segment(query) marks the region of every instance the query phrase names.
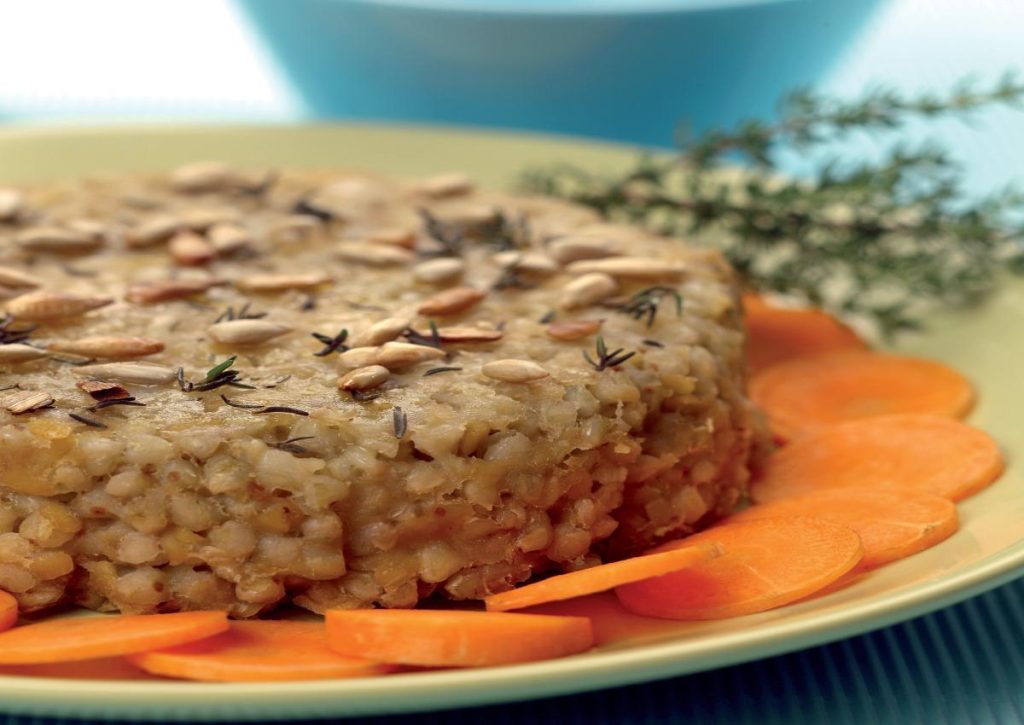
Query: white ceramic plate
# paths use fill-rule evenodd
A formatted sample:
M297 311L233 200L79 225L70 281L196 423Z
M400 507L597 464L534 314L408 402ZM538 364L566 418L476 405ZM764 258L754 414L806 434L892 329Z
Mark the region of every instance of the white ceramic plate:
M155 680L73 680L48 677L0 676L0 707L3 711L81 717L245 719L262 720L402 712L507 701L596 689L709 669L776 654L850 636L928 612L993 587L1024 573L1024 480L1016 460L1024 430L1024 388L1017 371L1024 352L1024 285L1013 283L983 308L933 319L929 333L901 345L904 349L947 361L970 375L980 388L981 403L971 421L993 433L1007 449L1012 464L1001 481L961 505L962 530L939 546L870 574L848 588L775 611L719 622L677 623L631 618L618 612L610 594L589 598L595 613L614 614L607 627L628 626L631 635L584 655L543 663L500 668L408 674L363 680L243 685L198 684ZM362 167L410 176L454 168L468 171L486 184L507 186L525 166L565 160L610 169L627 163L632 153L621 148L546 138L385 127L199 128L137 128L86 130L6 130L0 133L0 181L27 181L98 172L165 168L181 161L210 158L253 164Z

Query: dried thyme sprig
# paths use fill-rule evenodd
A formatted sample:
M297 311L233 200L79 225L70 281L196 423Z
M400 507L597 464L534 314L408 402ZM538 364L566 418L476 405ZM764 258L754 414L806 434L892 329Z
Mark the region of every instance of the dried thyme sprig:
M598 372L620 365L636 355L636 351L625 352L623 347L610 351L607 348L606 342L602 336L597 336L595 345L597 357L596 361L585 349L582 353L585 360L589 364Z
M699 239L722 250L752 287L793 295L836 312L873 322L884 334L918 326L922 312L937 305L966 305L977 301L995 288L1004 269L1024 274L1024 194L1009 190L973 202L962 191L962 170L942 148L894 146L876 161L828 159L808 178L785 180L777 173L780 151L794 148L805 154L854 130L898 130L910 117L964 114L991 103L1017 104L1024 96L1024 84L1009 74L988 90L962 83L945 97L928 95L911 98L879 88L854 101L836 101L801 90L785 99L778 122L748 121L732 132L713 130L697 138L683 136L677 156L641 158L625 173L606 177L571 167L529 172L524 180L528 190L574 200L618 221L640 224L669 236L703 233ZM744 173L726 177L716 167L736 159L748 162Z
M315 332L310 335L325 345L323 348L313 354L319 357L324 357L336 352L345 352L350 348L345 344L349 334L347 329L341 329L337 335L331 336Z
M316 436L297 436L272 444L271 447L290 453L299 457L309 455L310 451L304 446L298 444L302 441L313 440Z
M268 313L264 312L259 313L250 311L251 303L247 301L237 312L232 306L228 306L225 311L220 314L215 320L215 324L226 321L254 319L261 319L267 316Z
M426 209L419 209L418 213L423 221L425 233L441 245L437 251L421 252L421 256L430 257L461 257L465 241L465 234L461 225L445 222L439 219Z
M654 286L642 290L633 295L627 302L617 305L617 310L638 320L646 318L646 327L651 328L656 318L660 304L664 298L669 297L673 298L677 316L682 315L683 305L683 299L681 295L675 288L663 286Z

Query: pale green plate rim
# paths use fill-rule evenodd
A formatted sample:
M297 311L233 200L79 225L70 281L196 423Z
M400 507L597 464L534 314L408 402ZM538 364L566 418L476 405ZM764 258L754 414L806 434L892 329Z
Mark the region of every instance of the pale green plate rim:
M793 607L794 616L773 619L760 615L738 621L732 631L596 652L556 661L502 668L412 674L365 680L243 685L217 685L170 682L100 682L0 676L0 711L41 715L146 719L245 719L258 720L395 713L512 701L598 689L717 668L841 639L924 614L995 587L1024 574L1024 541L1019 540L939 576L844 607L841 592ZM241 162L293 163L305 166L351 165L397 173L420 174L457 165L491 184L507 182L522 165L563 159L611 169L631 156L624 147L543 136L376 125L372 126L262 127L258 126L79 128L28 127L0 129L0 181L39 179L102 170L159 168L204 154ZM1012 321L1024 318L1024 289L1016 285L993 306L976 312L945 317L940 331L906 347L914 351L948 350L954 359L964 330L987 329L978 320L1002 330L1000 314ZM996 401L979 411L983 424L1005 443L1020 440L1018 420L1010 410L1021 396L1009 387L1012 375L1002 381L982 386L983 399ZM1007 477L980 497L1021 510L1024 502L1019 471L1013 466ZM986 358L966 359L964 367L986 371ZM913 573L914 559L895 565L906 572ZM1024 345L1012 342L1014 353L1024 353ZM969 520L961 536L971 534Z

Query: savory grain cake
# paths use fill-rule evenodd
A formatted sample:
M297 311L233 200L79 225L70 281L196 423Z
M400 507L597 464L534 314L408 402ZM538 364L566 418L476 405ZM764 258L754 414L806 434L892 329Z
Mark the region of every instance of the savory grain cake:
M540 571L575 568L635 552L729 510L745 490L751 458L762 439L745 392L744 336L733 274L720 255L600 221L592 212L557 201L491 194L457 173L406 183L356 173L241 171L219 163L197 163L154 177L101 178L27 189L0 188L0 290L6 312L0 330L0 588L15 594L26 612L70 601L95 609L143 612L217 608L245 618L289 601L319 612L331 607L410 607L432 592L467 600L508 588Z

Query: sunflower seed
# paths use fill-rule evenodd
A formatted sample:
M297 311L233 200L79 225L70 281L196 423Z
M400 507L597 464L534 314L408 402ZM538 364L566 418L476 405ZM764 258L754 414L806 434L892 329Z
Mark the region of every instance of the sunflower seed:
M11 343L13 344L0 345L0 363L6 363L8 364L19 363L43 358L48 356L48 352L26 344L18 343Z
M443 343L495 342L503 337L503 331L496 329L486 329L478 327L458 326L436 328L438 340ZM426 330L415 330L416 335L430 339L434 332L433 328Z
M24 205L24 199L22 193L16 189L8 188L0 188L0 222L7 222L14 221L18 216L22 210Z
M248 230L240 224L229 222L223 222L216 224L209 228L206 235L215 252L220 255L226 255L231 254L247 246L252 243L252 237Z
M185 226L196 232L204 232L215 225L225 223L239 223L241 219L240 212L236 209L225 207L198 207L184 210L180 213L180 217Z
M212 260L215 255L215 250L208 240L194 232L179 232L172 237L168 244L168 249L176 264L184 266L201 266Z
M388 342L379 348L374 359L374 364L381 365L389 369L395 369L409 366L421 362L440 359L446 357L446 353L438 348L401 342Z
M163 342L151 338L124 336L95 336L66 341L59 341L48 345L49 350L96 358L123 358L140 357L155 354L164 350L165 346Z
M92 378L105 382L129 385L154 386L166 384L174 380L176 375L176 369L151 363L135 362L115 362L73 367L72 372L77 376Z
M15 268L4 266L0 266L0 285L9 288L34 288L38 287L42 284L41 280L29 274Z
M6 306L7 312L18 319L30 321L46 321L77 316L110 304L114 300L108 297L86 296L42 290L37 290L19 296L7 302Z
M231 184L236 178L236 172L225 163L212 161L190 163L179 167L170 173L169 182L172 189L178 192L187 193L198 193L219 190Z
M517 359L503 359L489 362L483 365L481 371L486 376L499 381L513 383L524 383L549 377L550 373L541 366L533 361Z
M547 250L550 255L561 264L567 264L581 260L598 259L616 256L620 253L615 245L610 240L582 235L570 235L562 237L558 237L548 245Z
M80 253L92 251L99 246L102 240L94 235L80 231L59 227L34 227L22 231L15 235L15 243L28 251L60 253Z
M415 255L407 249L391 245L376 244L369 242L356 242L341 242L335 247L337 255L346 261L381 267L402 265L410 263L415 259Z
M176 233L183 229L184 225L180 217L166 214L161 214L146 219L133 228L128 230L125 236L125 242L128 247L136 248L150 246L166 241Z
M508 251L495 254L493 260L507 270L519 271L539 275L551 275L559 271L559 264L551 257L542 253L522 253L515 251Z
M567 270L570 274L583 275L594 273L602 273L616 277L640 279L674 279L680 277L685 271L683 264L644 257L611 257L603 259L579 260L568 265Z
M54 398L48 393L41 391L18 391L7 395L0 399L0 405L11 413L16 415L47 407L54 403Z
M555 322L549 325L547 329L547 335L557 340L570 341L581 339L595 333L601 328L602 320L571 320L567 321Z
M418 313L428 316L439 315L455 315L466 311L476 305L487 296L488 292L470 287L459 287L443 291L429 298L418 307Z
M454 281L459 279L463 276L466 266L462 259L451 257L441 257L418 263L413 270L413 275L416 280L427 283L436 284Z
M412 229L397 227L389 227L374 230L367 234L366 238L368 242L379 244L386 244L411 249L415 246L416 238L416 233Z
M260 319L237 319L216 323L208 328L209 335L216 341L223 344L259 344L291 332L292 328L287 325Z
M561 299L562 306L570 309L588 306L596 303L614 294L619 286L613 277L604 273L596 272L583 275L570 281L563 288Z
M361 391L375 388L386 382L390 375L388 368L380 365L372 365L351 370L338 379L337 384L340 389Z
M378 346L362 346L360 347L354 347L340 354L338 359L341 366L348 368L359 368L376 364L377 357L380 349Z
M455 172L436 175L420 182L416 187L416 191L426 196L437 199L464 195L470 193L474 187L472 179L464 173Z
M389 317L372 324L366 331L353 337L352 343L354 347L373 346L381 345L396 339L411 325L412 319L408 317Z
M181 299L205 292L216 285L223 284L220 280L213 279L195 280L175 280L162 280L130 286L127 290L125 296L126 300L136 303L147 304L164 301Z
M311 272L307 273L281 274L255 274L235 280L233 285L242 291L253 292L275 292L293 289L306 289L313 288L331 281L331 277L321 272Z
M67 222L66 226L68 230L90 235L99 242L104 241L108 231L107 226L102 222L94 219L82 218L78 218Z

